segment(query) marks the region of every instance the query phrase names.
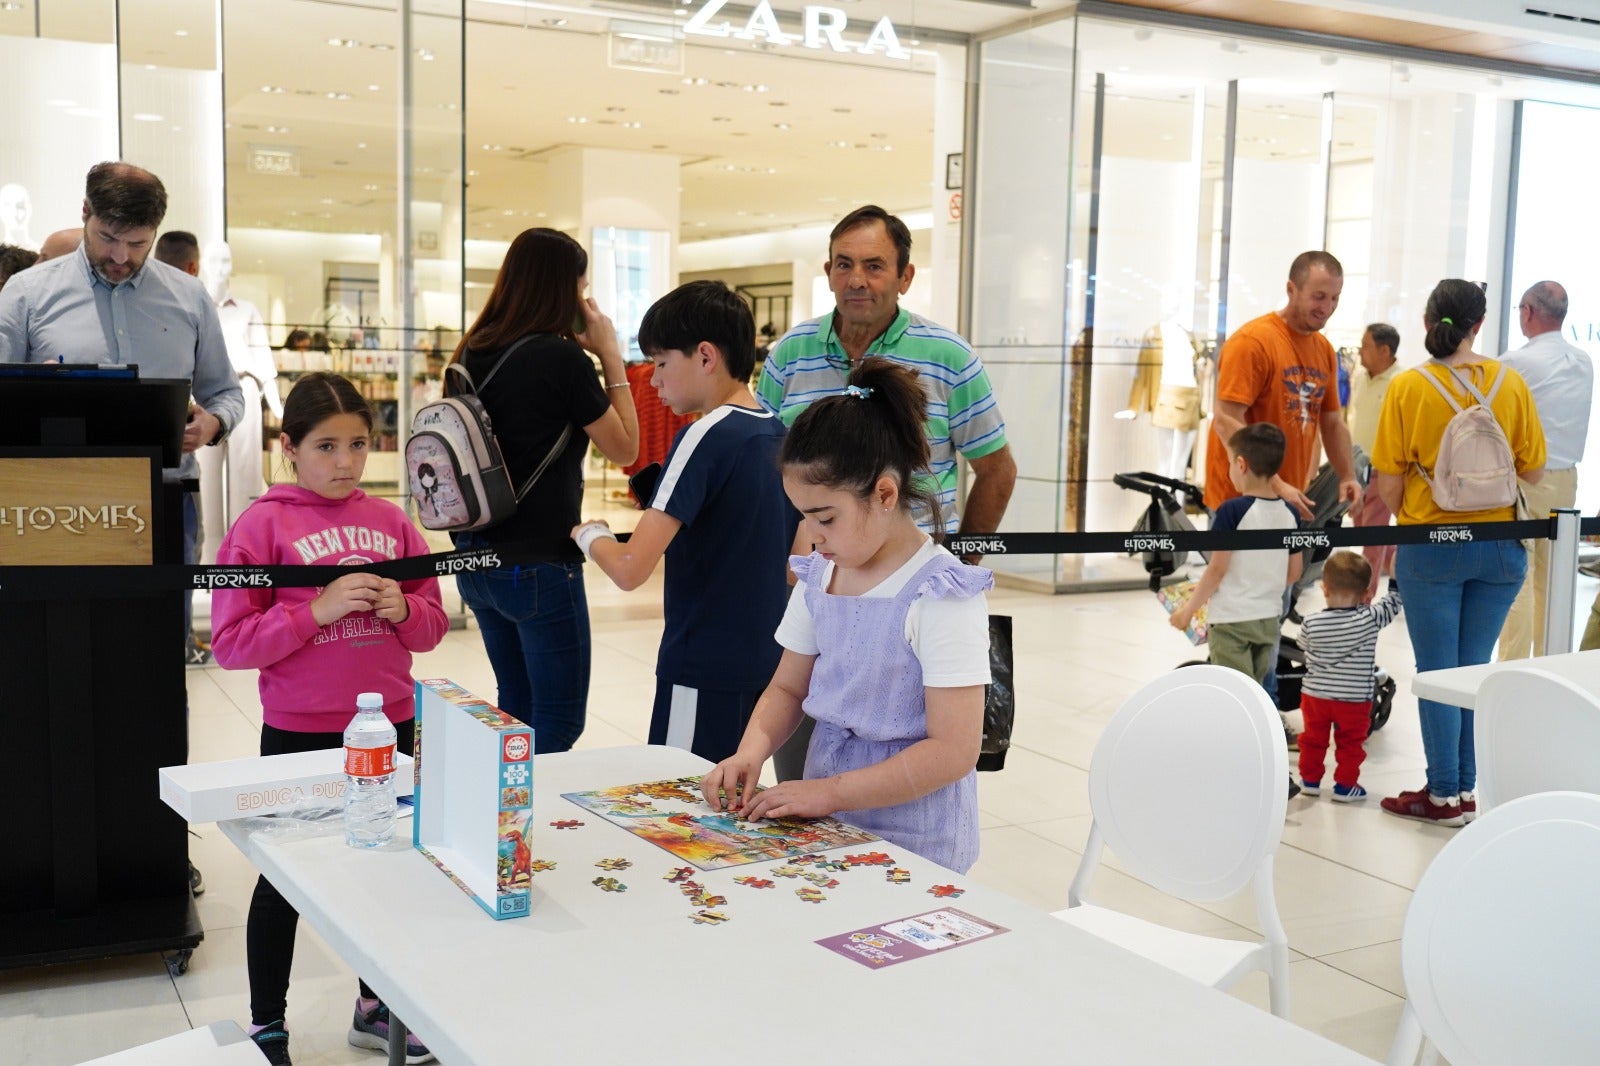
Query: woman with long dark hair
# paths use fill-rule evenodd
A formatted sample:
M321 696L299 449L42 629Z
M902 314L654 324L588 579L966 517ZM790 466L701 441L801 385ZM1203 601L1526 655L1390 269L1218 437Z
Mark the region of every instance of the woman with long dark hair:
M593 300L584 297L588 256L574 239L554 229L524 230L512 243L481 314L458 346L453 359L470 372L492 423L514 486L520 488L549 460L511 518L486 530L457 534L458 549L504 546L509 557L534 562L456 576L463 600L476 617L497 682L499 708L533 727L536 753L569 750L584 729L590 673L591 644L582 555L568 533L581 517L584 459L591 441L607 459L620 465L634 461L640 443L637 418L614 326ZM598 378L586 350L598 357L602 373Z
M1495 488L1448 484L1438 463L1449 425L1460 409L1486 406L1505 435L1516 477L1533 484L1541 478L1546 458L1546 443L1530 391L1516 370L1474 353L1473 345L1486 314L1486 296L1480 285L1460 279L1446 279L1435 286L1424 311L1425 346L1432 360L1395 378L1383 400L1372 460L1372 485L1401 525L1510 521L1516 516L1515 485L1508 470ZM1418 672L1486 663L1527 569L1526 552L1520 541L1468 541L1399 545L1393 573L1402 593ZM1420 698L1419 714L1427 764L1426 787L1382 800L1387 812L1439 825L1459 826L1476 816L1473 711Z

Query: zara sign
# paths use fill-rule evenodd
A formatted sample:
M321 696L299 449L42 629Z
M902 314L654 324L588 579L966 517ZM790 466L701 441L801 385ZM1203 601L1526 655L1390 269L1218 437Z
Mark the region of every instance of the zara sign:
M769 0L759 0L742 29L736 29L726 20L713 23L712 19L722 10L728 0L705 0L704 4L684 25L684 34L691 35L748 40L763 40L776 45L800 44L811 49L829 48L835 52L868 55L880 50L886 58L909 59L909 54L901 45L890 19L886 16L879 19L861 43L850 43L843 39L848 21L845 11L832 7L808 5L803 9L803 32L799 35L783 32Z

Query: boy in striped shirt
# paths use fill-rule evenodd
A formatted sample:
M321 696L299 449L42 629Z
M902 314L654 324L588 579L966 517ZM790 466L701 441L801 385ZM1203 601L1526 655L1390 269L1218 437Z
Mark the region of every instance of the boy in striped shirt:
M1300 638L1306 654L1306 673L1302 686L1303 731L1299 736L1299 768L1305 795L1319 796L1331 730L1335 744L1335 767L1332 799L1338 803L1365 800L1367 792L1358 782L1359 768L1365 757L1364 742L1370 730L1376 644L1380 629L1394 620L1401 611L1400 591L1391 576L1388 595L1375 603L1365 604L1372 568L1361 554L1348 551L1334 552L1325 562L1320 582L1328 608L1305 619Z

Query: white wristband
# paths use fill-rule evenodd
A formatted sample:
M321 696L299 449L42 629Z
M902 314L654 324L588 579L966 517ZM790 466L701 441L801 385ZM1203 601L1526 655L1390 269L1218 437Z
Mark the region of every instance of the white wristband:
M578 546L588 561L593 562L592 546L596 540L603 538L616 539L615 535L605 524L598 522L591 522L580 527L574 538Z

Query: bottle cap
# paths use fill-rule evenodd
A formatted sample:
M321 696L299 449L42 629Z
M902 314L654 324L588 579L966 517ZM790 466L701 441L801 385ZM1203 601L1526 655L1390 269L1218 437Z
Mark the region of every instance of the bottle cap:
M358 694L357 701L358 710L382 710L383 704L383 697L381 693L371 692Z

